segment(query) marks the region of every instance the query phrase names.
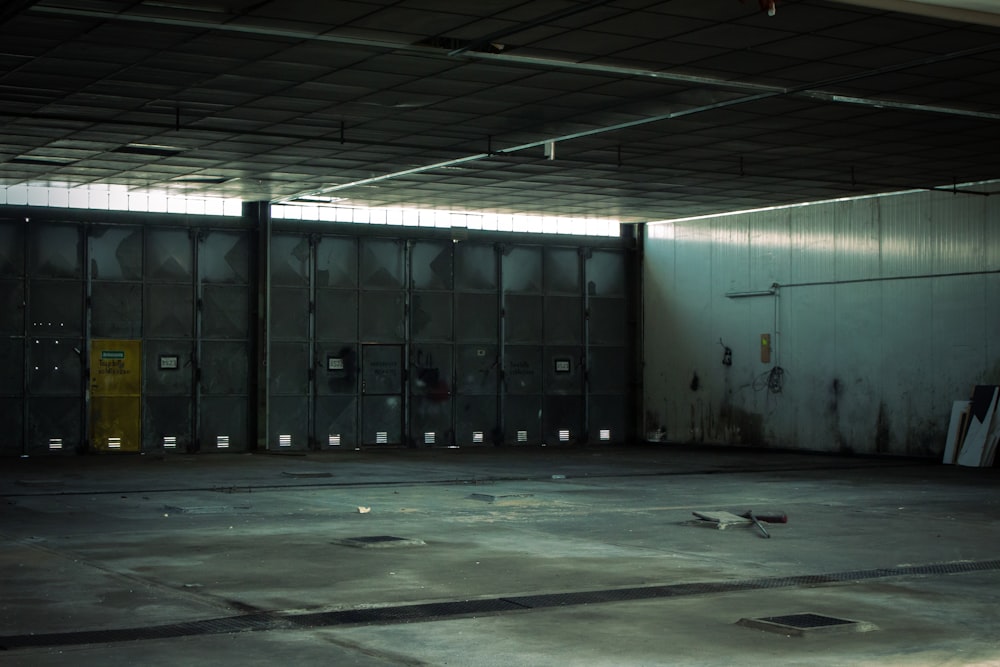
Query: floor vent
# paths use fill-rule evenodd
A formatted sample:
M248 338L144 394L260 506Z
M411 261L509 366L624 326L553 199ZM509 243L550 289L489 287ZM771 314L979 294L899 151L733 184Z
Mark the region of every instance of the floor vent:
M743 626L791 636L805 636L809 635L848 632L866 632L879 629L874 624L862 621L834 617L813 613L798 613L788 615L757 618L744 618L737 622Z

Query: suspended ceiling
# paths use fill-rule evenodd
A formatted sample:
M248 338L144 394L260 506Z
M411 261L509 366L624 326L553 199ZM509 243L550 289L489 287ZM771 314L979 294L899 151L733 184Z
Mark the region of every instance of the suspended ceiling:
M119 184L132 188L271 201L336 201L338 205L407 206L513 213L613 217L626 223L904 189L945 187L1000 177L1000 21L995 2L906 0L779 0L769 17L767 0L477 0L359 0L355 1L167 0L7 0L0 13L0 184Z

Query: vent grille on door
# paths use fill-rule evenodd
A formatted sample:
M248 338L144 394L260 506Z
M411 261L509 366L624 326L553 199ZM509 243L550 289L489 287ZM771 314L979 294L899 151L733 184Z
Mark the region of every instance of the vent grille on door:
M175 449L177 445L177 438L174 436L164 436L163 441L163 445L165 449Z
M526 430L518 430L517 433L517 442L522 443L527 442L528 438L528 434Z
M376 444L388 444L388 432L376 432Z
M481 431L474 431L473 434L473 443L484 443L484 433Z
M559 434L559 442L568 442L570 439L570 430L560 430L558 436Z
M279 437L279 447L292 447L292 436L289 434L280 434Z
M55 451L62 450L63 446L63 442L62 438L51 438L49 441L49 451Z
M611 429L600 429L600 441L611 441Z
M119 437L109 437L107 445L109 449L121 449L122 445L121 438Z
M222 449L228 449L230 445L230 437L227 435L217 435L217 448Z
M341 446L341 434L330 434L328 440L328 444L332 447L336 447Z
M430 445L435 444L436 440L436 436L435 432L425 432L424 435L424 443Z

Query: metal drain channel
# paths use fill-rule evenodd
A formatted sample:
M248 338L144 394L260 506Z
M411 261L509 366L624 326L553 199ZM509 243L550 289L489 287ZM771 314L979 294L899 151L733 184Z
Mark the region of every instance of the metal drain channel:
M1000 570L1000 559L906 566L810 575L762 578L724 582L706 582L536 595L502 597L288 615L277 613L260 613L147 627L6 636L0 636L0 650L24 648L108 643L245 632L316 628L355 625L373 625L428 621L527 610L593 604L783 588L804 587L833 583L854 582L892 577L957 574Z

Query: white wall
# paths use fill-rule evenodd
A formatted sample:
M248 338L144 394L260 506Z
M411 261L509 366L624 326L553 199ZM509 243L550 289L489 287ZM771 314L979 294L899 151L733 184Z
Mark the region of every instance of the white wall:
M974 384L1000 382L1000 272L1000 239L1000 198L927 192L820 204L646 226L644 272L644 402L647 433L662 427L668 441L747 444L808 450L940 456L952 401L968 397ZM775 361L784 371L780 394L763 386ZM761 333L772 334L772 364L760 362ZM777 295L730 299L725 293L767 290L778 282ZM721 340L733 350L733 365L724 367Z

